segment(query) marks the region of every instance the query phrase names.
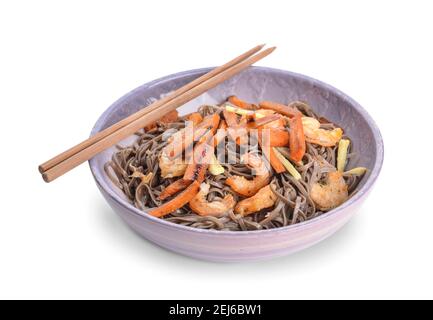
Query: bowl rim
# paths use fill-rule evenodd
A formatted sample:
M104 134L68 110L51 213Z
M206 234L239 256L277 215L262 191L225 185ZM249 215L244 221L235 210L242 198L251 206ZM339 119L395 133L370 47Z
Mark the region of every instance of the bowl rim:
M254 66L247 68L250 69L278 73L298 78L311 83L326 90L331 91L337 96L359 112L372 130L376 149L376 160L368 178L364 185L351 197L341 205L313 219L287 226L271 229L240 231L229 231L206 229L200 229L181 225L159 218L151 216L146 212L139 209L120 197L106 182L102 175L105 171L98 167L95 158L89 160L90 169L97 184L115 202L137 216L170 229L188 232L213 235L220 235L243 236L273 233L286 232L302 228L311 227L340 213L345 209L351 207L360 201L371 189L378 177L382 167L384 158L384 148L383 139L379 129L375 122L365 109L353 99L338 89L328 84L321 81L299 73L274 68L259 66ZM107 109L103 113L98 119L91 132L91 136L98 132L107 118L118 106L122 104L133 95L144 89L148 89L162 82L174 80L188 76L198 76L213 69L213 67L208 67L184 71L172 74L153 80L142 85L127 93L116 101Z

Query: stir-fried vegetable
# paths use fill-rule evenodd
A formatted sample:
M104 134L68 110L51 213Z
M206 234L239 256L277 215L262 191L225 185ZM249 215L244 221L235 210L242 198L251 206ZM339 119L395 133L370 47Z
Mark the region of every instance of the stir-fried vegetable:
M224 118L228 126L229 127L236 128L238 125L238 118L235 112L229 111L227 108L223 110L223 112Z
M302 120L301 114L297 113L290 121L290 144L289 142L290 148L290 155L292 159L296 162L300 162L305 154L306 149L305 138Z
M232 112L242 116L253 117L253 115L256 113L253 111L244 109L236 107L234 107L230 105L225 105L225 109L230 112Z
M345 168L347 159L347 154L348 148L350 144L350 140L346 139L341 139L339 142L338 148L337 161L337 170L341 172L343 172Z
M256 106L252 104L246 102L242 100L235 96L230 96L227 101L234 105L240 108L251 110L257 109L256 108Z
M200 183L197 181L193 181L184 191L174 198L158 207L151 209L148 213L153 216L158 217L162 217L173 212L178 209L182 207L192 200L199 191Z
M203 118L200 113L196 112L194 112L187 116L186 118L188 121L192 121L194 125L197 125L203 121Z
M367 170L367 168L363 167L357 167L352 169L351 169L343 173L344 176L350 175L354 175L361 176L365 174Z
M289 133L287 130L279 128L267 128L263 129L259 129L259 139L262 139L262 131L264 130L268 130L267 134L269 134L269 143L271 147L283 147L288 145L289 143L290 138Z
M298 114L300 114L300 111L292 107L284 105L279 103L268 101L264 101L260 102L259 106L264 109L269 109L286 116L291 118Z
M171 111L160 118L160 119L155 122L150 124L144 128L147 131L151 130L157 127L157 122L164 123L166 124L175 122L178 118L178 114L177 110L173 110Z
M195 141L200 141L207 140L210 134L214 134L218 127L220 120L219 115L215 113L204 118L198 125L194 126L189 126L183 129L169 138L169 145L165 147L168 151L168 155L173 158L180 156L184 150L190 148Z
M193 182L190 180L186 180L182 178L175 181L166 187L161 193L158 198L161 200L164 200L183 190L191 184Z
M223 120L221 120L220 124L216 133L214 136L214 145L215 147L221 143L225 138L227 135L227 126L225 121Z
M149 183L154 175L153 172L149 172L149 173L145 175L142 173L138 171L134 171L132 175L130 176L135 178L139 178L141 179L141 183L149 184Z
M209 171L212 175L216 176L224 173L224 167L220 164L218 160L214 154L212 154L212 157L211 162L209 167Z
M278 159L279 159L288 172L297 180L299 180L301 179L301 175L300 174L296 169L290 162L290 161L285 158L279 151L277 148L273 148L273 150Z
M265 139L259 139L259 145L261 146L263 153L269 162L276 173L281 173L287 170L285 168L284 166L280 160L276 155L274 151L270 145L270 142Z
M214 150L213 145L206 142L203 142L198 144L194 147L192 163L188 164L183 178L186 180L195 180L201 183L204 181L205 175L207 170L213 154L214 154Z

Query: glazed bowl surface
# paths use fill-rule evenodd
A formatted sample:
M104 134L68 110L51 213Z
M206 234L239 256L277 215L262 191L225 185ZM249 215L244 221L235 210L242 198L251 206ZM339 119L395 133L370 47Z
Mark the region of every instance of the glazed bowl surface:
M317 113L340 125L352 140L355 156L351 158L348 167L364 166L370 169L358 186L356 192L351 198L339 207L311 220L290 226L268 230L252 231L229 231L203 230L175 224L149 215L133 206L105 174L103 166L110 159L115 149L111 148L99 154L89 161L91 170L100 191L113 210L138 234L160 246L184 255L205 260L231 262L267 259L292 253L311 246L328 237L344 225L355 213L367 197L380 172L383 160L383 144L380 131L370 116L359 104L342 92L324 83L306 76L286 71L262 67L251 67L183 106L179 109L181 113L187 113L206 103L213 104L223 102L229 95L236 95L243 99L250 101L270 100L285 103L295 100L307 101ZM181 86L208 72L212 68L205 68L173 74L147 83L126 94L107 109L99 118L92 131L92 135L115 123ZM124 145L133 142L133 136L120 143Z

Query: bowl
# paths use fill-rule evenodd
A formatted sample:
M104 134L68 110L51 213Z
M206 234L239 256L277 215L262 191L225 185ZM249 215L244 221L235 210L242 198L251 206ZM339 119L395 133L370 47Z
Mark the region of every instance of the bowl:
M136 232L148 240L166 249L188 256L205 260L226 262L247 261L267 259L293 253L311 246L330 236L345 224L356 212L367 197L380 172L383 160L383 143L379 129L365 110L356 102L345 94L329 85L309 77L291 72L263 67L251 67L180 108L181 113L191 111L204 103L218 103L224 101L227 96L234 94L249 101L270 100L285 103L295 100L306 100L319 114L340 125L351 138L356 156L350 160L349 167L363 166L370 169L358 186L355 194L342 205L314 219L298 224L269 230L249 231L230 231L204 230L175 224L152 216L134 207L107 177L103 169L104 163L110 159L114 148L104 151L89 161L91 171L100 191L113 210ZM146 106L157 99L213 69L205 68L173 74L150 82L126 94L107 109L97 121L92 131L92 135ZM132 142L132 137L122 143Z

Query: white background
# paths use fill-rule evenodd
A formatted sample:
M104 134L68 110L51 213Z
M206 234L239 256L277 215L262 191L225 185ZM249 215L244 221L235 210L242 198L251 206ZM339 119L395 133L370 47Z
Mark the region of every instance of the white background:
M315 1L173 1L159 1L27 1L5 1L0 4L0 122L1 137L0 264L0 298L287 298L433 298L433 287L432 132L433 12L429 1ZM365 107L381 128L385 144L385 163L380 179L358 215L337 234L312 248L290 256L266 262L237 264L216 264L193 260L161 249L135 235L109 208L95 186L86 164L50 184L45 184L38 174L37 165L86 137L97 118L113 101L132 89L150 80L179 71L220 64L251 47L262 42L278 46L278 50L258 64L299 72L324 81L346 92Z

